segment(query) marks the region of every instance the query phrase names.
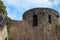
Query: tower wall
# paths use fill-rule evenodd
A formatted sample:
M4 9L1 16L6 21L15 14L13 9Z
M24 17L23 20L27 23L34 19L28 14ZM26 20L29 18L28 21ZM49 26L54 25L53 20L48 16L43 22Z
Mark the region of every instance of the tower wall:
M31 9L27 11L23 14L23 20L27 21L27 22L30 26L32 26L33 29L31 30L34 31L32 32L31 38L33 38L33 40L58 40L57 36L56 36L56 33L55 33L55 27L57 23L58 16L59 16L57 11L49 8L34 8L34 9ZM34 16L33 15L35 15L36 16L37 15L37 18L35 17L35 19L34 19ZM33 26L34 24L35 26ZM35 19L37 19L35 20ZM36 23L38 23L36 24ZM37 22L36 21L37 21ZM33 36L32 35L33 35Z

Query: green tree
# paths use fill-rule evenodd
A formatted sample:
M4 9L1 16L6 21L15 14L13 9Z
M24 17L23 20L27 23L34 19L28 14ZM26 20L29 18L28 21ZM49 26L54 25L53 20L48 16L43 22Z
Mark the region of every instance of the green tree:
M9 29L12 23L12 19L11 21L10 17L7 16L7 13L6 8L3 2L3 1L0 0L0 9L2 10L3 14L6 14L7 18L6 22L7 20L7 23L6 23L8 27L7 26L8 36L9 34L8 39L9 40L11 40L11 36L9 35L11 35Z
M0 7L2 10L3 14L4 14L8 15L7 14L6 8L3 2L3 1L0 0ZM12 23L12 20L7 16L7 21L9 25Z
M0 0L0 8L1 8L3 13L6 14L7 14L6 8L3 2L3 1Z

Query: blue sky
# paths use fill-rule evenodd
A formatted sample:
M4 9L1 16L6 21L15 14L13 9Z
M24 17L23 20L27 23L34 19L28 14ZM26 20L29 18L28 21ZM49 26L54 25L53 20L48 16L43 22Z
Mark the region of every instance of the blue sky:
M22 16L24 12L32 8L41 7L43 7L52 8L56 10L60 13L60 0L2 0L4 3L6 7L7 12L9 17L14 20L22 20Z

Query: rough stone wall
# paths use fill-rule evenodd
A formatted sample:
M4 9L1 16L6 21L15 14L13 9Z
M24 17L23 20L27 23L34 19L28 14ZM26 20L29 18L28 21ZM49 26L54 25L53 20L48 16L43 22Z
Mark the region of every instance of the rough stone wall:
M13 21L13 24L11 26L9 30L10 30L11 38L11 40L30 40L32 37L31 38L32 34L31 36L32 32L32 27L31 26L26 23L28 22L22 21Z
M46 29L47 28L43 29L43 28L32 27L32 25L29 25L28 22L24 21L13 21L13 23L10 28L9 31L10 29L11 39L12 40L58 40L58 39L55 33L53 31L53 34L51 30L49 31L50 30L46 30L50 27L52 26L50 26Z
M47 8L35 8L37 9L32 9L25 12L23 16L23 21L13 21L13 23L10 28L11 37L12 39L10 40L58 40L58 38L55 32L55 27L57 23L57 21L58 17L57 19L58 12L55 11L55 10ZM34 27L33 26L33 16L34 12L37 16L38 14L38 26ZM52 20L51 25L48 21L48 15L51 15L51 22Z
M32 25L33 29L34 28L33 31L34 40L40 40L38 39L43 40L58 40L58 39L55 33L55 25L56 27L58 17L56 16L58 16L58 12L52 9L48 8L37 8L33 9L26 11L24 15L23 16L23 20L27 21L28 23L28 24ZM38 26L35 28L33 26L33 15L38 15ZM51 17L51 23L49 23L49 14ZM38 38L38 36L39 36L39 37Z
M33 24L33 17L34 13L36 15L38 15L38 25L42 24L45 23L43 24L48 24L48 16L51 15L52 24L56 24L57 19L56 21L57 18L58 20L57 15L59 15L57 11L49 8L34 8L36 9L31 9L27 11L23 14L23 20L25 20L29 22L27 23Z

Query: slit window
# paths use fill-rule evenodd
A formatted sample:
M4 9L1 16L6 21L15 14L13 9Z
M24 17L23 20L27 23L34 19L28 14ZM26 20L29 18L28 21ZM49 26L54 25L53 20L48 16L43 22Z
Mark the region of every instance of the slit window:
M34 14L33 17L33 26L38 26L38 20L37 15Z
M49 15L48 18L50 20L48 20L51 25L51 15Z
M57 18L59 18L59 15L57 15Z

